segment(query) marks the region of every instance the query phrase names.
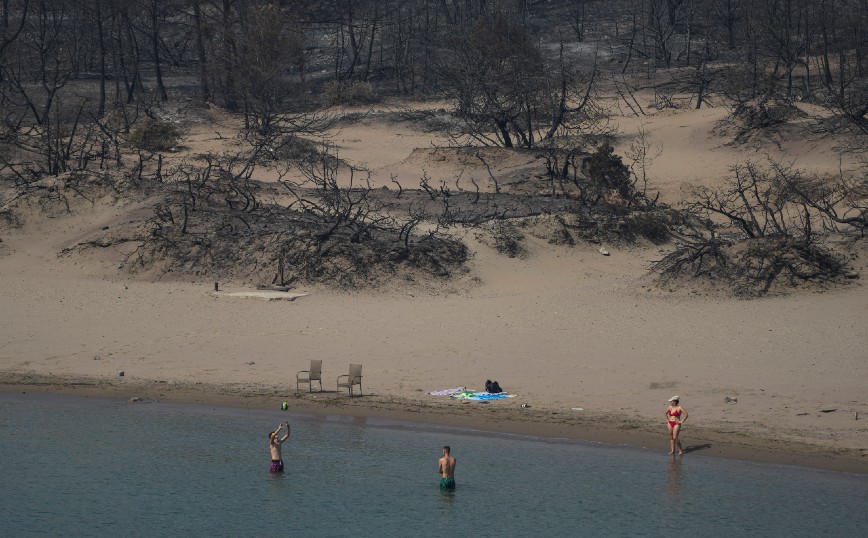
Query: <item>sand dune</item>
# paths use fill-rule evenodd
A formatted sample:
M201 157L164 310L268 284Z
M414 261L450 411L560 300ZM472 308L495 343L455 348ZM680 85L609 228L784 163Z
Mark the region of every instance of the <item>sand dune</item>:
M213 296L213 279L151 281L117 273L121 252L107 248L90 257L58 257L58 252L88 234L125 219L137 206L98 204L91 211L49 219L33 214L22 229L3 234L0 255L0 382L13 389L43 381L52 390L89 390L100 393L276 405L294 392L295 371L306 369L310 358L323 358L327 390L352 361L364 364L365 397L350 403L333 393L291 399L296 408L365 414L383 413L520 431L535 423L547 434L667 445L662 416L668 397L678 393L691 416L683 436L687 446L713 445L707 452L748 458L753 450L769 459L868 471L868 415L867 389L868 291L860 282L842 288L748 301L679 289L657 289L646 275L648 263L661 255L660 248L605 245L611 256L601 256L598 245L554 246L530 236L525 258L507 258L467 235L473 254L469 273L449 287L395 284L384 289L349 293L315 286L292 290L307 295L291 302ZM717 108L659 112L640 120L660 153L650 169L651 187L672 204L683 198L689 185L716 185L733 163L768 152L819 171L834 172L839 164L830 142L805 140L755 149L731 147L714 129L726 111ZM378 181L387 181L390 174L417 181L423 168L433 177L453 177L463 169L456 159L436 160L429 148L443 141L405 125L372 117L334 133L342 158L371 168ZM427 391L463 386L480 389L486 379L495 379L518 398L487 404L463 404L425 395ZM624 134L635 133L640 119L620 118L619 127ZM209 145L205 131L191 134L188 144ZM244 283L222 282L223 291L250 290ZM502 171L522 163L502 163Z

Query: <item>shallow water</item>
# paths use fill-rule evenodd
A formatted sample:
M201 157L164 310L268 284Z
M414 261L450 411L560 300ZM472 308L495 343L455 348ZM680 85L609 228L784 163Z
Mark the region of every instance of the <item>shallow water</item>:
M554 535L667 536L676 532L712 536L864 536L868 525L868 476L784 466L740 462L690 455L675 460L661 451L478 433L466 430L339 417L296 416L276 410L247 410L36 395L0 394L0 531L5 536L246 536L268 534L308 536L371 535L421 536L502 533L518 536ZM270 476L267 432L285 418L293 425L292 437L284 446L285 475ZM458 461L455 494L438 491L437 461L441 445L450 444Z

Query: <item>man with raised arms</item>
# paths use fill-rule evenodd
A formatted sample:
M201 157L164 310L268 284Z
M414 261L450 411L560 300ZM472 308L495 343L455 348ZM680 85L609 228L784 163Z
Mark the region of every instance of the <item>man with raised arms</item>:
M270 473L282 473L284 470L284 466L281 453L281 446L290 436L290 428L287 420L279 425L277 429L269 433L269 443L271 455ZM280 432L285 427L286 429L285 434L280 438Z

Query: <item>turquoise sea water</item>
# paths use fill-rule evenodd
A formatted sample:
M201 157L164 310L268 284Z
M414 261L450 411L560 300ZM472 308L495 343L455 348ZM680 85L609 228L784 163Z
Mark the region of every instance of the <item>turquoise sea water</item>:
M325 536L451 536L503 534L514 536L761 536L868 536L868 476L783 466L737 462L689 454L678 460L656 450L486 434L463 430L340 417L295 416L276 410L247 410L22 394L0 394L0 533L4 536ZM284 446L285 475L270 476L266 433L285 418L293 425L292 437ZM440 493L436 465L443 444L450 444L458 461L455 494Z

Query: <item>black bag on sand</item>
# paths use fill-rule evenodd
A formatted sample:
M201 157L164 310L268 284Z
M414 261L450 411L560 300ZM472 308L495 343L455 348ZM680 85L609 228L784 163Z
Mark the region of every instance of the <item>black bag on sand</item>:
M487 380L485 384L485 391L492 394L499 393L503 392L497 381Z

